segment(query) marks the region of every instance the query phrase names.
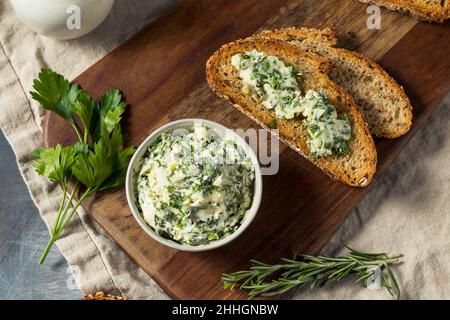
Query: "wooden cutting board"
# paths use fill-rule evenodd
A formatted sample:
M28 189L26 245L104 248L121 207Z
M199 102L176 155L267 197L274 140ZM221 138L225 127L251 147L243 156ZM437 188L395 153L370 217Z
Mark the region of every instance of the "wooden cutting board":
M405 15L383 11L380 30L369 30L366 26L366 6L354 0L293 0L289 1L259 0L234 1L222 0L193 0L181 2L170 12L156 21L73 80L96 97L110 88L120 88L125 94L130 107L125 119L125 131L130 132L131 144L137 145L156 128L172 120L189 117L199 117L213 120L232 128L258 128L254 123L212 93L206 84L204 66L208 57L224 43L247 36L261 29L295 26L322 27L333 26L341 38L344 47L358 51L376 60L392 74L405 88L414 105L414 123L410 132L400 139L376 141L379 157L378 178L441 102L450 89L450 24L427 24L418 22ZM152 240L137 224L127 206L124 189L101 194L86 208L92 217L113 237L126 252L174 298L185 299L246 298L242 292L223 289L220 279L221 274L246 268L251 258L274 262L284 256L290 257L296 252L315 254L322 248L370 188L356 189L332 181L307 161L285 146L281 145L279 174L264 177L263 201L256 219L245 233L232 243L222 248L202 253L188 253L167 248ZM70 128L59 118L51 114L47 119L45 130L45 146L54 146L57 142L71 143L75 138Z

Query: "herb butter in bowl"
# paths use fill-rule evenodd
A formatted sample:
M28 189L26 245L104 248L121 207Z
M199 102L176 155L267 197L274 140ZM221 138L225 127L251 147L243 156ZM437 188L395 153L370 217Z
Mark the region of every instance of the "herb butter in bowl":
M152 133L140 146L130 163L127 174L126 185L127 200L134 216L142 228L154 239L167 246L186 251L203 251L219 247L228 243L240 235L252 221L259 207L262 191L262 181L259 164L255 154L242 138L232 131L214 122L201 119L185 119L169 123Z

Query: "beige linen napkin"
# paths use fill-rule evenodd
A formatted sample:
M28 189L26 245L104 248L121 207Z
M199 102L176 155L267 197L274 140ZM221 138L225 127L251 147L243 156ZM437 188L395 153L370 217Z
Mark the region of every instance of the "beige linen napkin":
M333 238L324 251L331 254L339 254L340 243L344 242L362 250L373 251L382 250L405 253L405 262L396 269L403 292L403 298L450 298L450 167L450 116L447 103L437 111L390 168L372 187L370 192ZM68 78L73 78L161 13L173 1L117 0L111 15L102 26L91 34L80 39L66 42L48 39L35 34L23 26L16 17L7 1L0 1L0 126L16 154L19 167L35 203L47 224L51 226L62 191L37 175L31 166L30 154L33 149L42 144L42 110L28 97L32 82L41 67L50 67L63 74ZM168 298L165 294L117 245L99 226L81 210L62 239L56 243L67 260L82 291L91 292L101 290L122 295L129 299ZM340 285L314 291L298 290L289 296L299 299L339 299L390 298L386 291L365 289L349 280Z

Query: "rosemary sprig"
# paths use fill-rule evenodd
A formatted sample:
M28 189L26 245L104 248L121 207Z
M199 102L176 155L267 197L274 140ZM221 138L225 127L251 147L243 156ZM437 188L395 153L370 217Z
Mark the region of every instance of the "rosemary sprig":
M381 283L395 299L399 299L400 295L400 290L396 279L390 267L392 265L400 262L401 254L371 253L366 253L357 251L349 247L345 246L350 252L345 256L335 258L324 256L313 256L300 254L294 259L287 259L283 258L278 264L270 265L252 259L249 270L235 272L230 274L222 274L222 280L226 289L232 289L236 287L248 291L249 298L251 299L257 296L271 296L283 293L295 287L303 285L307 285L311 288L319 287L332 282L338 282L347 276L353 274L357 276L356 282L364 281L366 285L374 278L377 270L380 269Z

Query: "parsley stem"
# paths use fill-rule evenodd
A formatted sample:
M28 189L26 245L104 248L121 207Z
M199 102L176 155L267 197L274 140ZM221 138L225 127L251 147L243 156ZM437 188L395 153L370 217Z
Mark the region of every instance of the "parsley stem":
M89 133L87 129L85 127L84 132L84 144L87 145L88 143Z
M83 143L84 141L81 135L81 131L79 127L76 123L75 121L70 121L70 123L74 129L77 135L79 142Z
M48 242L42 255L38 262L38 263L42 265L44 262L47 256L50 251L51 248L56 240L57 239L50 238L49 242Z
M56 224L52 233L52 237L56 235L59 231L61 227L61 225L65 219L65 218L70 207L71 206L75 195L78 190L78 181L77 181L74 186L67 203L66 204L61 217L58 221L58 224Z
M67 219L63 220L61 225L56 235L56 239L58 239L68 223L69 223L76 211L84 200L90 195L92 194L92 189L88 188L83 194L72 209Z
M63 223L74 197L77 191L78 187L78 182L76 182L68 200L66 204L65 200L67 193L67 187L66 183L63 187L63 195L58 213L51 232L51 236L38 263L43 264L50 250L55 242L58 238L61 230L61 224Z
M61 187L63 188L63 195L61 199L60 204L56 218L54 224L52 232L53 233L56 226L58 225L61 215L66 199L67 191L67 184L65 183L61 183Z

